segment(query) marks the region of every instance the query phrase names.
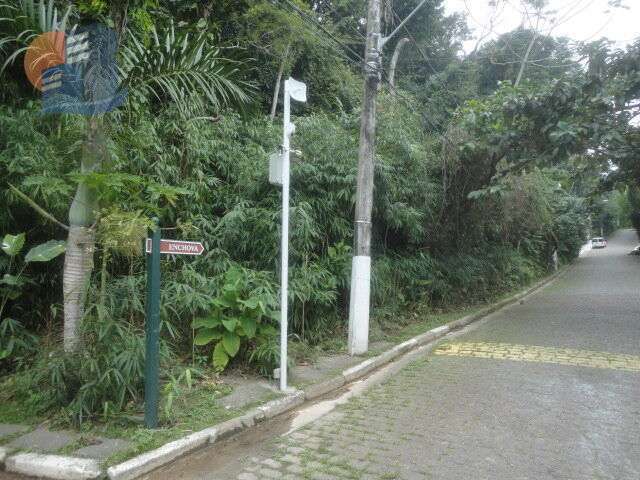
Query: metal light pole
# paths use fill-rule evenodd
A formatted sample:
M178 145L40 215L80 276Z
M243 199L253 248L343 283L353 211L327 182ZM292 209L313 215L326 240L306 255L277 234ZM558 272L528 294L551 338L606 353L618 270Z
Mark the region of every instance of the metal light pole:
M282 209L281 261L281 303L280 338L280 389L284 391L287 387L287 359L288 317L288 256L289 222L290 172L290 139L295 130L295 125L290 122L290 99L300 102L306 102L306 84L290 78L285 81L284 92L284 121L282 151L281 159Z

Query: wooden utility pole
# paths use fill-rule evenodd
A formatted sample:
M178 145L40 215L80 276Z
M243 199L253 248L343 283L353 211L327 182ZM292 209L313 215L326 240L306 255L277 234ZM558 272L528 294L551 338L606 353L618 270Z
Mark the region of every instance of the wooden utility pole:
M376 114L376 100L382 72L381 54L384 44L397 33L416 12L425 4L426 0L422 0L418 5L396 28L389 36L382 38L381 33L381 0L369 0L368 6L366 46L364 65L364 93L362 106L357 181L354 238L354 254L352 262L349 321L348 350L351 355L364 354L368 349L371 261L370 253L371 245L371 222L373 199Z

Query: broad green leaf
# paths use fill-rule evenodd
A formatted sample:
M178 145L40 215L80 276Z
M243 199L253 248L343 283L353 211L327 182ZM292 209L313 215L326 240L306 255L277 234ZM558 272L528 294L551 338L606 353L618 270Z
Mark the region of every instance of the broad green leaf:
M227 285L225 285L225 290L228 285L234 286L232 287L236 288L235 287L239 282L242 279L243 273L240 269L236 268L231 268L231 269L227 271L225 276L225 280L227 283Z
M25 262L47 262L61 254L66 250L66 241L50 240L50 241L32 248L27 254L25 258Z
M255 309L259 304L259 301L258 297L253 297L246 300L242 300L238 302L247 307L251 309Z
M233 318L222 318L222 323L227 331L231 332L235 331L236 327L237 327L238 323L237 319Z
M224 348L229 355L231 357L235 356L239 350L240 344L240 336L234 333L230 332L224 332L221 343L223 344Z
M212 342L211 341L220 339L222 335L217 329L208 328L204 328L199 330L196 335L193 342L197 345L206 345Z
M8 234L3 238L2 245L2 249L6 254L10 256L14 256L20 252L24 245L25 241L25 233L21 233L17 235L12 235Z
M209 328L213 328L219 326L221 323L219 316L210 316L208 317L201 317L193 319L193 328L196 329L204 327Z
M212 359L214 367L219 370L223 370L227 365L229 361L229 357L225 351L221 341L215 347L212 355Z
M234 286L225 285L223 288L224 292L222 296L218 298L224 302L226 306L233 307L237 305L238 299L238 292Z
M248 338L252 338L256 335L257 323L255 319L250 317L245 316L240 318L240 322L243 330L245 334Z

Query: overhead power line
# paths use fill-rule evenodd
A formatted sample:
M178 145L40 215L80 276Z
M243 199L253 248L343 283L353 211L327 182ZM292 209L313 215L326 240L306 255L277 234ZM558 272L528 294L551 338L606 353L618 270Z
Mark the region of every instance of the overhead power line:
M275 0L277 3L286 5L303 19L318 29L344 50L347 51L358 59L358 61L363 62L364 60L360 53L356 51L338 38L316 19L312 17L306 12L289 0Z

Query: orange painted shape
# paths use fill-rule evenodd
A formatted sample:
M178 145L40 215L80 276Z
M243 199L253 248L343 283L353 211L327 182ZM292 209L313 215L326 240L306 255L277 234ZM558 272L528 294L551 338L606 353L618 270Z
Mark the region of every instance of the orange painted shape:
M42 75L45 70L54 66L64 64L65 60L65 32L47 32L38 36L32 41L27 50L24 60L24 67L26 75L33 86L42 91Z

